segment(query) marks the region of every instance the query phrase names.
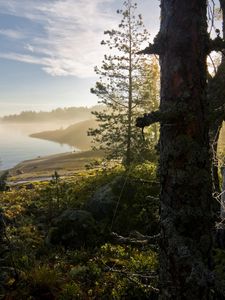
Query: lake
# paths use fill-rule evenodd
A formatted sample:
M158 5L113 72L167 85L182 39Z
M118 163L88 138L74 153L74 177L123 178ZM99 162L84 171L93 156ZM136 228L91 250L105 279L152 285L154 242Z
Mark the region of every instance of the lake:
M33 138L29 137L29 134L46 130L52 130L58 128L56 125L50 124L8 124L0 122L0 170L11 168L23 160L27 160L42 156L50 155L55 154L66 152L70 152L75 149L65 144L62 145L54 142Z

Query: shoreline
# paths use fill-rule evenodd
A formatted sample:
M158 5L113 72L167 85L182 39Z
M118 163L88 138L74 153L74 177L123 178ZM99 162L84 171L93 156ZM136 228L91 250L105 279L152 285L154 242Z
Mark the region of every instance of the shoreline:
M72 151L74 150L60 153L62 152L57 153L42 155L37 155L27 159L23 159L17 162L10 167L5 167L0 169L0 175L2 172L9 171L15 169L18 165L29 162L36 161L43 159L46 159L54 156L56 157L60 157L58 156L72 153L77 153L81 151L81 150Z
M37 181L50 181L46 179L52 178L52 174L56 171L63 177L71 176L76 172L80 171L85 170L87 165L91 163L94 160L100 160L104 158L104 154L103 151L99 151L87 150L89 151L70 152L55 154L22 161L12 168L0 172L9 171L9 183L12 182L16 183L26 181L25 183Z

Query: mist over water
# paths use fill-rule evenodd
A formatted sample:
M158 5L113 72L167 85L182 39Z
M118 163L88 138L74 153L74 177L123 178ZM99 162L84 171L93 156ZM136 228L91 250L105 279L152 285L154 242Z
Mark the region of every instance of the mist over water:
M1 123L0 121L0 169L2 170L11 168L20 162L26 160L48 155L61 153L66 152L70 152L74 150L73 148L69 146L64 144L62 145L57 143L39 139L29 137L29 134L46 130L52 130L60 127L59 125L53 124L28 123L24 124L17 124Z

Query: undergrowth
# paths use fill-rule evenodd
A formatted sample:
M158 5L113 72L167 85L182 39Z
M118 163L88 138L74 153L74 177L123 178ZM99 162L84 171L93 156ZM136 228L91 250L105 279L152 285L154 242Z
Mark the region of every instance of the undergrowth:
M129 173L119 166L109 170L100 170L96 171L90 170L79 173L63 181L55 172L51 182L19 185L14 187L9 191L1 193L1 206L4 216L5 231L3 235L3 243L1 247L1 274L0 278L1 288L1 299L59 299L63 300L76 299L153 299L157 293L157 274L158 264L157 253L146 246L137 247L133 246L112 244L110 236L111 229L121 234L127 235L133 230L138 230L143 234L155 234L158 230L158 186L154 164L145 164L141 166L133 166ZM87 202L97 190L110 183L117 203L112 214L101 220L96 220L101 238L96 237L99 242L91 241L88 246L72 248L60 244L52 246L45 242L50 229L54 226L54 220L67 209L82 210L86 208Z

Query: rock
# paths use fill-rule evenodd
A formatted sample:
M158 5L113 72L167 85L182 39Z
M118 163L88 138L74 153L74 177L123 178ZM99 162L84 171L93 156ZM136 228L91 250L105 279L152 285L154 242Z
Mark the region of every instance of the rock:
M15 271L15 269L11 267L7 267L3 266L4 267L0 267L0 281L3 286L8 286L13 285L15 281L18 276L17 271Z
M62 245L66 247L75 248L79 248L83 246L92 245L95 243L98 231L96 223L90 212L82 210L68 209L62 213L54 222L54 227L50 228L49 232L47 236L46 241L47 245L52 245L58 244Z
M17 190L22 190L23 189L23 185L17 184L16 183L15 187L16 190L19 191Z
M22 170L18 169L17 171L16 169L16 175L20 175L24 173Z
M34 189L34 184L30 183L26 185L25 184L25 189L28 190Z
M118 196L115 195L113 191L113 186L122 179L120 177L116 177L112 182L105 185L104 185L98 189L97 190L92 197L87 203L86 205L86 209L90 212L91 212L95 219L99 221L100 220L107 218L111 218L112 216L118 200Z

